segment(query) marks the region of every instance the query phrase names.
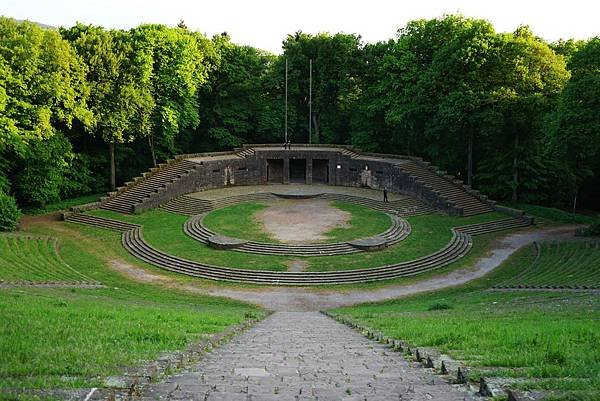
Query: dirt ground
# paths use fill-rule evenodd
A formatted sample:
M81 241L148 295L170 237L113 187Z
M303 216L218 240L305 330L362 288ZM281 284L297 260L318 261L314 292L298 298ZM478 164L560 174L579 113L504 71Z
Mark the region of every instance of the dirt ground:
M338 227L347 228L352 217L351 213L333 207L329 201L316 199L295 199L291 200L282 200L271 203L268 207L255 214L255 218L272 237L283 243L310 243L327 239L326 233Z

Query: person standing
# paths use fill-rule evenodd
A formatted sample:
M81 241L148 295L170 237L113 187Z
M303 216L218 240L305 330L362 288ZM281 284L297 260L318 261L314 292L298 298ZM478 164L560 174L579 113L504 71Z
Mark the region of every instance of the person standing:
M384 188L383 191L383 201L384 203L388 203L388 195L387 188Z

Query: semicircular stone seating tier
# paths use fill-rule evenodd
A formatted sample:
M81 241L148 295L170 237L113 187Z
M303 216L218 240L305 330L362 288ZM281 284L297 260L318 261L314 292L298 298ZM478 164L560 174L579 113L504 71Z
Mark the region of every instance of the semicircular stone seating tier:
M272 255L305 256L328 256L348 254L360 252L368 249L368 246L362 245L369 242L362 242L354 241L331 243L309 244L294 244L268 243L252 241L239 241L237 246L230 249L241 252ZM373 243L378 243L377 247L384 247L393 245L401 241L410 234L411 228L407 221L395 215L389 215L392 221L392 225L386 231L373 237ZM210 230L203 225L203 220L206 214L192 216L185 224L184 229L185 233L195 239L205 244L211 244L211 238L217 237L218 234Z
M401 262L383 266L353 270L321 272L282 272L239 269L215 266L178 257L152 247L143 237L142 229L139 225L83 214L77 214L67 217L67 221L115 230L122 232L122 244L132 255L143 261L170 271L206 279L259 284L301 286L357 283L411 276L436 269L458 260L468 253L472 245L471 236L507 229L528 226L530 222L523 219L513 218L453 228L452 237L448 244L441 249L429 255L414 260Z
M281 194L265 192L263 193L252 193L220 198L212 200L206 199L202 199L188 195L183 195L173 199L159 207L171 212L190 216L200 214L241 202L252 201L261 201L279 198ZM390 214L401 216L414 216L432 213L434 209L423 202L415 198L408 198L387 202L385 203L375 199L364 197L338 193L323 193L310 196L313 198L352 203L367 207Z

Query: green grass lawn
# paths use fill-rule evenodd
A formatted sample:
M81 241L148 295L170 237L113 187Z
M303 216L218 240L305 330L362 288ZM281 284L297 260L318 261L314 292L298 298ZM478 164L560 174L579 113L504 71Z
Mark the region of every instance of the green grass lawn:
M406 217L412 228L411 234L401 242L393 246L377 252L362 253L358 255L326 256L310 259L309 271L326 271L355 269L386 265L416 259L428 255L444 247L452 237L451 228L458 226L507 218L501 213L489 213L468 217L454 217L436 213L420 216ZM476 237L474 242L478 242Z
M384 232L391 226L392 222L389 216L382 212L363 206L351 203L335 201L331 204L338 209L351 213L352 217L347 228L341 227L336 228L327 233L328 240L325 242L342 242L362 238L370 237Z
M189 217L168 212L161 209L153 209L138 215L126 215L105 210L96 210L89 213L94 215L141 224L143 228L143 234L148 243L156 248L174 255L191 260L219 266L238 268L283 271L288 269L286 262L290 258L278 256L252 254L223 250L216 250L186 235L183 230L183 225Z
M478 378L480 374L487 377L500 376L525 378L520 388L557 389L573 391L585 398L598 396L600 389L600 297L591 293L527 291L494 291L487 288L518 273L522 267L523 261L530 257L530 250L525 249L518 252L493 273L469 285L375 304L368 304L334 310L334 314L344 315L391 337L405 340L414 346L433 347L471 366L473 370L471 377Z
M264 242L273 243L278 241L270 236L263 228L261 223L255 218L255 214L265 209L268 205L256 202L244 202L218 209L207 214L204 218L203 223L205 227L219 234L231 237L260 242Z
M85 231L70 230L69 234L42 227L32 227L36 233L61 236L61 258L82 274L106 285L104 289L47 289L21 288L0 290L0 388L27 387L72 387L97 385L104 377L119 374L125 367L156 358L162 352L176 350L206 335L222 331L228 326L242 322L250 315L260 316L262 312L251 306L229 300L204 296L156 285L136 283L106 267L106 258L114 253L113 247L119 234L105 231L109 236L102 238Z
M215 232L226 236L260 242L279 242L265 232L260 222L255 218L255 214L268 207L265 203L254 202L244 202L215 210L207 214L203 223L207 228ZM333 201L332 206L351 214L351 219L347 227L338 227L324 234L328 239L319 242L329 243L334 242L343 242L359 238L369 237L383 232L391 226L391 219L385 213L366 207L350 203Z

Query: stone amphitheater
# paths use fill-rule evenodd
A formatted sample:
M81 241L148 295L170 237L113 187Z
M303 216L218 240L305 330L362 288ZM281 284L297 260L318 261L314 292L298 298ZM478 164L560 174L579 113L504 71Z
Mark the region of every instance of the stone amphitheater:
M365 153L347 146L331 145L295 145L288 149L272 144L250 145L228 152L181 155L152 169L93 204L75 208L64 214L65 220L122 232L122 244L127 251L139 259L166 270L206 279L262 284L303 286L359 283L411 276L443 267L465 256L472 246L472 237L491 232L528 226L534 221L519 210L502 207L454 177L419 158L385 154ZM184 259L155 248L144 239L143 226L84 213L94 207L125 214L137 214L153 208L159 208L189 217L183 228L184 232L198 242L215 248L255 254L312 257L374 252L398 244L411 234L411 227L405 217L435 213L465 217L497 211L503 213L505 217L489 222L453 227L451 240L439 250L417 259L362 269L322 272L250 270L220 266ZM270 243L226 237L210 230L202 223L206 214L217 209L247 201L265 201L275 199L314 199L352 203L377 210L389 215L392 224L387 230L376 235L345 242L288 244L284 243ZM390 193L390 202L383 202L380 194L384 188Z

